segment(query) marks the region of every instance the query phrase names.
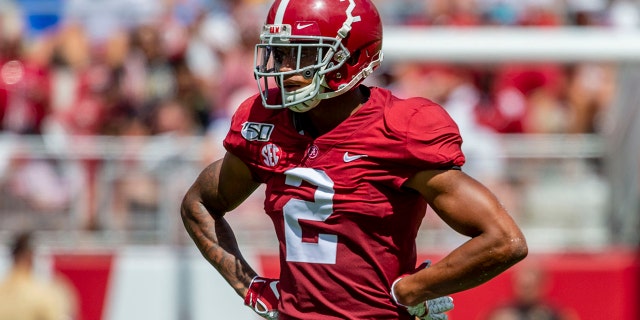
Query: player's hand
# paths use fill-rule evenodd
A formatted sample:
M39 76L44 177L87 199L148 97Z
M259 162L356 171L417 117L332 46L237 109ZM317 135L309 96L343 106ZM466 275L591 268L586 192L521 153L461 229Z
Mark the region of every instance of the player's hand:
M278 312L277 307L280 296L279 289L279 280L275 279L265 278L256 276L252 280L244 300L244 304L249 307L265 319L274 320L278 320Z
M408 313L422 320L447 320L448 316L445 312L452 310L454 306L453 303L453 299L449 296L440 297L426 301L414 306L404 306L397 301L394 290L396 283L404 277L429 267L431 263L431 260L427 260L412 272L398 277L393 283L391 289L391 295L395 303L406 308Z
M434 299L426 301L415 306L407 307L407 311L412 315L417 317L422 320L446 320L449 318L445 312L452 310L454 306L453 303L453 299L449 296L445 296Z

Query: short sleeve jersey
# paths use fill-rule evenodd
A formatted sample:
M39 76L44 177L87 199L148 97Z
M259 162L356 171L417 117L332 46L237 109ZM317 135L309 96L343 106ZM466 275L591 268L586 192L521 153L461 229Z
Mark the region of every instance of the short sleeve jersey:
M286 109L270 110L263 107L259 97L251 97L240 105L233 117L230 130L224 141L225 148L246 163L256 180L266 185L264 207L273 222L279 243L281 292L279 309L282 319L411 319L408 314L392 302L389 292L390 285L398 276L415 268L416 262L415 238L428 206L421 196L402 187L405 181L420 170L444 169L463 165L465 159L461 149L462 142L457 126L442 107L424 98L399 99L385 89L373 87L367 102L350 117L329 132L315 138L295 129L292 112Z

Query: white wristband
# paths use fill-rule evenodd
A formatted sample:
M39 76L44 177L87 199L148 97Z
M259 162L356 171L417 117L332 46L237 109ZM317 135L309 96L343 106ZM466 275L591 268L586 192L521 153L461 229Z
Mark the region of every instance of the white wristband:
M395 294L395 285L404 277L399 277L393 282L390 291L391 291L390 294L396 304L400 306L406 307L408 307L398 302L398 300Z

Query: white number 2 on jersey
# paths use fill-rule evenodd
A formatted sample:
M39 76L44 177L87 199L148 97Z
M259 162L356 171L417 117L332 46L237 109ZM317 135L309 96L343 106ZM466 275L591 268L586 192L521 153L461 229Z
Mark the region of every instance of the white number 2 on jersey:
M337 240L337 235L320 233L318 235L318 243L302 242L302 229L299 222L301 220L324 221L333 213L334 182L322 171L309 168L294 168L286 171L286 184L291 186L298 187L305 181L317 187L314 193L314 201L312 202L296 199L291 199L284 205L283 210L285 223L286 253L286 261L330 264L336 264Z

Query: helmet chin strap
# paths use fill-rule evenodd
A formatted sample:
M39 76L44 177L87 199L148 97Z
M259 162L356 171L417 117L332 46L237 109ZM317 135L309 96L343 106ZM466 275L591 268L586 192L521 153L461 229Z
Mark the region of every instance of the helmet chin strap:
M296 100L305 99L299 103L287 107L291 110L295 112L305 112L313 108L318 105L321 99L318 98L318 93L315 91L318 90L322 90L322 86L317 89L316 85L315 80L310 84L297 90L289 92L283 92L285 101L287 104Z
M303 113L308 111L312 109L318 105L321 101L322 100L318 98L318 96L315 97L298 104L291 106L288 107L290 110L299 113Z

